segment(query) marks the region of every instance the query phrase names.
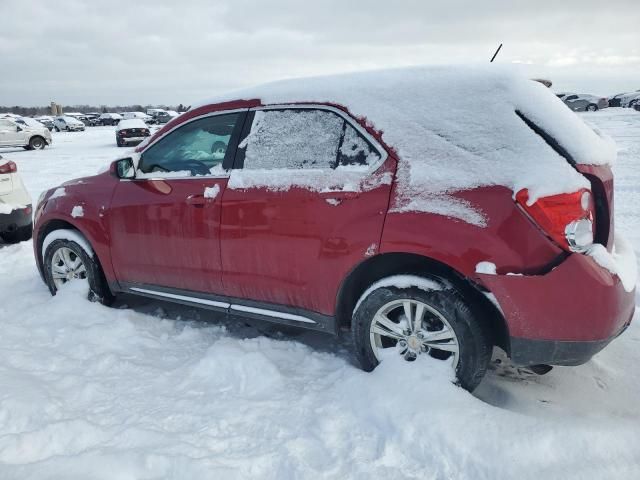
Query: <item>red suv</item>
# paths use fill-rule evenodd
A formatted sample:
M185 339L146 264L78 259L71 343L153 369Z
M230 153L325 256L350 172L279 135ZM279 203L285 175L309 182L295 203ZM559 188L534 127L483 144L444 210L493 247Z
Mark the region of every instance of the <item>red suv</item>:
M34 246L39 271L53 295L62 284L76 278L88 278L91 296L107 304L120 291L333 334L350 328L357 357L365 370L371 370L389 353L411 361L427 356L451 363L460 385L472 391L484 375L494 346L500 346L517 365L576 365L587 361L627 327L634 313L635 258L621 238L614 248L612 159L616 147L588 127L541 84L498 70L415 68L280 82L202 104L168 123L137 149L135 155L115 161L108 172L70 182L44 193L36 208Z

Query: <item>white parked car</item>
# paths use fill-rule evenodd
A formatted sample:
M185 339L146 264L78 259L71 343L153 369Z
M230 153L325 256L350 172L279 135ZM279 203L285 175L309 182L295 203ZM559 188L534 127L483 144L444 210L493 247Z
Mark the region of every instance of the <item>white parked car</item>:
M85 131L85 124L81 121L76 118L69 116L59 116L54 119L54 129L59 132L60 131Z
M17 167L15 163L4 159L0 155L0 236L5 242L14 243L27 240L31 238L33 229L32 218L32 201L30 196L26 190L17 172Z
M52 142L51 134L47 128L41 123L29 118L14 118L6 117L0 119L0 147L22 147L29 150L38 149L42 149L51 144Z

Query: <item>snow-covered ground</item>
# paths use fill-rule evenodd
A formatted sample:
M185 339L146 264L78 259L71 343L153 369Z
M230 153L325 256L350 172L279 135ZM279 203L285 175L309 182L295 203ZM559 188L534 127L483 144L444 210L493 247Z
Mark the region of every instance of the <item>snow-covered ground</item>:
M623 479L640 478L640 320L588 364L572 368L557 368L542 378L497 360L474 396L452 385L441 366L423 360L410 364L388 361L370 375L354 368L347 341L310 333L281 333L268 326L222 322L208 312L125 296L113 310L87 301L71 286L52 298L36 272L30 242L0 248L0 479L156 479L253 478L288 479L311 478L526 479L530 478ZM54 133L54 146L43 151L0 150L0 155L15 161L34 202L42 191L70 178L94 173L128 149L117 149L113 129L97 127L78 133ZM616 223L640 255L640 112L610 109L583 117L614 137L621 149L616 169Z

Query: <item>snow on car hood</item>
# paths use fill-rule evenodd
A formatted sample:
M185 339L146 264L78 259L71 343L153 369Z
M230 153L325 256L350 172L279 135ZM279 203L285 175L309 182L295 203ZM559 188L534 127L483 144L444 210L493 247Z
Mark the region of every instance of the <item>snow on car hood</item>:
M500 184L515 192L528 188L531 201L543 196L576 191L589 186L588 181L524 122L516 112L520 113L554 139L576 163L595 165L611 164L616 158L615 144L611 139L593 130L571 111L546 87L521 75L513 68L483 65L471 67L414 67L280 81L230 93L192 107L232 100L259 99L264 104L283 104L295 102L330 103L344 106L356 117L364 118L367 124L380 131L386 144L395 150L400 160L398 172L398 195L392 207L396 210L432 212L458 218L477 225L485 224L483 215L477 208L451 196L453 192Z

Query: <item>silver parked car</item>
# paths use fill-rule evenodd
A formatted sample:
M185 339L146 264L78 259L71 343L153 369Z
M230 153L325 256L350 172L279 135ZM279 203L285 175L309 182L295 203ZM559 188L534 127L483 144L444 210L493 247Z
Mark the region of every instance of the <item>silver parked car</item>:
M609 102L607 98L594 96L589 94L561 93L556 96L561 99L572 111L595 111L609 107Z
M54 129L59 132L62 131L85 131L85 124L81 121L74 117L68 116L59 116L54 119Z

